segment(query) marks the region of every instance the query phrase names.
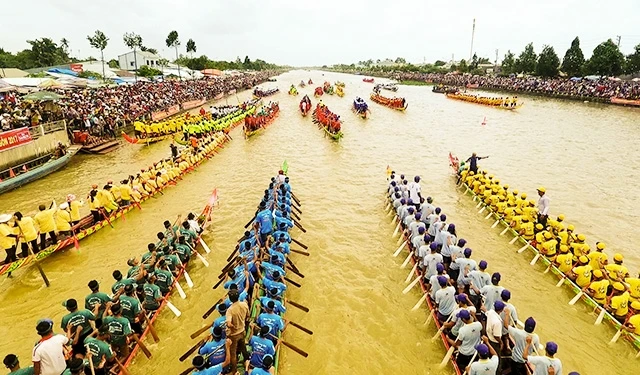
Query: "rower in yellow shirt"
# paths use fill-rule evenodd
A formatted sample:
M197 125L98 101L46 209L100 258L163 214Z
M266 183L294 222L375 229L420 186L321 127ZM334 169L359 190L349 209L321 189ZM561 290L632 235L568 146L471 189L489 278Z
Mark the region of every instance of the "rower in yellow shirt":
M603 242L596 242L596 251L586 254L590 261L589 263L593 270L602 269L607 263L608 257L603 251L606 246Z
M109 214L113 211L117 209L118 207L117 203L113 200L113 196L110 192L111 186L106 184L98 193L97 199L98 198L103 209Z
M58 234L71 235L71 218L69 210L69 203L65 202L60 205L58 209L55 213L54 218Z
M588 264L588 258L585 256L581 256L578 259L579 266L573 268L570 278L575 281L577 285L581 288L583 288L589 285L591 281L592 273L592 268Z
M519 200L516 201L516 207L522 210L524 205L525 206L528 205L527 200L527 194L526 193L522 193Z
M535 201L529 199L528 204L529 205L523 204L522 210L524 216L528 217L531 221L535 221L537 217L538 210L535 206Z
M575 229L576 228L572 225L568 225L566 229L559 232L558 235L561 239L560 243L564 245L570 245L575 239L573 233Z
M629 311L630 309L630 316L624 326L627 331L635 334L636 335L640 335L640 301L631 301Z
M546 231L544 233L545 241L542 245L540 251L542 254L548 257L552 257L555 256L558 243L557 241L550 232Z
M611 279L620 281L623 280L629 276L628 270L623 264L623 257L620 253L616 253L613 258L614 262L613 264L606 264L605 269Z
M602 305L606 304L607 296L607 291L610 284L609 280L604 278L604 275L602 271L597 269L592 272L594 280L590 283L588 287L584 288L585 293L592 297L595 301Z
M568 247L565 245L560 245L560 253L555 259L555 263L560 271L565 275L569 273L573 267L573 255L569 251Z
M126 180L126 179L121 181L119 188L121 200L120 204L123 206L126 206L130 204L133 199L132 194L133 194L133 190L129 184L129 180Z
M514 231L519 232L521 228L522 218L523 218L522 214L522 210L518 208L516 208L515 213L510 224L510 225Z
M583 234L578 234L576 237L576 241L572 243L571 242L570 248L573 254L577 257L579 257L587 254L589 249L588 245L584 243L584 242L586 238Z
M629 291L631 300L640 302L640 275L639 273L637 278L626 277L625 281L629 286Z
M522 220L522 224L521 224L519 233L525 240L530 241L534 239L534 231L535 227L533 222L531 222L530 218L526 216L523 216Z
M507 194L507 200L509 204L513 203L515 205L518 195L518 190L513 190L513 191Z
M48 234L51 239L53 244L57 243L56 229L54 217L55 212L57 208L55 201L48 210L45 205L39 205L39 212L34 216L34 220L37 225L39 229L40 237L40 250L44 250L46 247L46 235Z
M0 217L0 248L6 251L6 256L5 263L9 263L17 260L16 253L16 243L18 235L15 230L15 228L9 225L9 221L12 219L12 215L8 214L2 214Z
M560 228L565 218L566 217L562 214L559 214L555 220L550 218L547 221L547 226L552 228L553 229L557 230L555 231L560 231Z
M72 194L68 194L66 198L67 198L67 202L69 206L71 221L72 226L78 224L81 219L80 208L85 204L81 201L76 201L76 196Z
M604 306L619 322L624 323L629 310L629 292L626 291L625 287L622 283L618 282L613 282L613 297L611 297L610 303Z
M37 238L38 234L36 229L34 220L31 217L22 215L21 212L15 212L14 217L15 223L18 225L16 234L19 234L21 237L20 241L21 243L22 257L26 257L29 255L28 248L28 244L30 244L33 251L36 252L38 251Z
M143 122L139 121L135 121L134 124L134 131L135 135L137 138L141 138L144 137L145 128L145 124Z

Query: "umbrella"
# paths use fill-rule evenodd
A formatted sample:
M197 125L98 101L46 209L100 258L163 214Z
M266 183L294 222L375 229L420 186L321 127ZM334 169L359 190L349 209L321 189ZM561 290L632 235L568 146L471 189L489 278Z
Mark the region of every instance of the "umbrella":
M40 88L47 89L56 88L60 88L64 85L59 82L55 80L51 79L47 79L39 84L38 87Z
M37 91L39 92L32 93L27 95L23 97L23 100L40 101L58 100L64 97L63 96L56 93L47 91Z
M572 81L577 82L582 80L582 78L578 77L573 77L569 79Z

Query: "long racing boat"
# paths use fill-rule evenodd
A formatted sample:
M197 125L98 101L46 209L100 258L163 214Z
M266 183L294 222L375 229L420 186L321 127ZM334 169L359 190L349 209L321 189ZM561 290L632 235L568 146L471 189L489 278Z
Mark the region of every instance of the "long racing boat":
M587 294L573 281L558 268L553 261L541 253L531 242L527 240L512 228L510 223L506 222L503 216L484 203L482 199L463 181L460 181L461 186L465 188L464 195L470 194L473 198L473 201L479 200L478 208L483 207L481 211L486 210L489 214L484 218L488 220L492 218L496 220L492 226L493 229L498 225L504 226L504 230L500 234L510 233L513 237L510 243L512 244L517 241L523 245L516 253L523 253L527 250L533 252L533 258L530 264L535 265L537 261L541 261L546 268L544 272L553 274L558 279L557 288L565 285L573 291L576 295L575 299L581 299L588 306L594 309L599 315L596 321L604 321L608 323L615 329L619 331L636 349L640 349L640 336L621 329L622 325L619 321L600 304ZM449 152L449 163L454 172L453 175L457 180L460 165L459 159Z

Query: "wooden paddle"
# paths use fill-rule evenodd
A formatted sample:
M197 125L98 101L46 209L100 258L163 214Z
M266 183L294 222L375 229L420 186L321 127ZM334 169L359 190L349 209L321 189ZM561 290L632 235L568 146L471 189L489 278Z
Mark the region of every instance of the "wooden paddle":
M211 328L213 325L213 323L212 323L201 328L195 332L190 335L190 339L194 339Z
M288 321L291 325L310 335L313 335L313 331L310 330L292 321Z
M308 246L307 246L304 244L293 238L291 238L292 241L303 248L303 249L308 250Z
M295 273L299 275L300 277L304 278L304 275L302 275L296 265L288 258L286 258L287 263L291 266L291 268L295 270Z
M90 365L91 374L94 375L95 375L95 369L92 358L92 354L90 350L88 345L85 344L85 346L89 363Z
M137 334L134 333L132 336L134 340L139 346L147 358L151 358L152 356L151 352L149 350L143 342L138 338Z
M285 282L286 281L292 285L296 286L298 288L302 287L300 286L302 285L286 277L284 277Z
M129 371L127 369L120 361L117 357L118 356L114 356L114 358L123 375L130 375Z
M295 307L296 307L301 310L305 312L309 312L309 308L305 307L305 306L298 304L298 303L288 299L285 299L285 302L290 304Z
M134 296L138 301L139 302L142 313L146 322L150 332L155 342L157 343L161 340L160 339L147 314L146 310L142 307L142 303L139 299L137 295L138 294L134 292Z
M205 339L202 339L191 348L184 354L179 358L179 361L182 362L186 359L201 346L205 343Z
M271 337L277 340L283 344L284 345L306 358L307 356L308 358L308 353L299 348L292 344L282 339L278 339L278 338L270 334Z
M302 212L297 206L293 205L291 207L297 211L298 211L298 213L302 214ZM293 214L293 211L292 212Z
M304 278L304 275L298 272L294 269L291 267L287 265L286 268L288 270L300 277L303 278Z
M293 222L295 226L299 228L303 233L306 233L307 232L305 228L301 226L298 222L294 220Z
M223 299L221 297L212 307L203 314L203 319L207 319L216 309L218 304L222 303ZM194 338L193 336L192 338Z
M30 254L30 255L34 257L35 262L34 262L47 288L50 286L50 282L39 262L39 261L35 256L33 249L30 242L26 242L28 250ZM16 243L16 248L18 248L19 243L19 239ZM23 235L22 229L18 226L20 229L20 234Z
M291 252L297 253L305 256L309 256L310 254L307 252L302 251L294 249L290 249Z

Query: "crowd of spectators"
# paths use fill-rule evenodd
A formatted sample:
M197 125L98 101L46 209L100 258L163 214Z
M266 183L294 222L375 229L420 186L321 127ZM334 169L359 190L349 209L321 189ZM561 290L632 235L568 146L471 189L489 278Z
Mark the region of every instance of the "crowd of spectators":
M528 94L534 94L548 96L574 98L578 99L587 98L595 98L608 102L612 97L630 100L640 100L640 82L606 78L595 79L579 78L545 78L532 76L526 77L516 77L484 76L465 74L416 73L407 72L405 73L393 73L390 77L399 80L416 80L453 86L465 87L469 85L484 89L502 90Z
M232 90L248 89L268 79L275 72L269 71L256 72L186 81L169 80L162 82L138 82L134 84L92 89L87 88L77 89L54 89L65 97L56 102L36 102L22 101L18 95L11 93L0 94L0 123L3 131L26 126L31 126L46 122L65 119L70 130L86 130L95 135L113 134L114 130L137 119L144 118L155 112L186 102L196 100L210 100L218 95Z

